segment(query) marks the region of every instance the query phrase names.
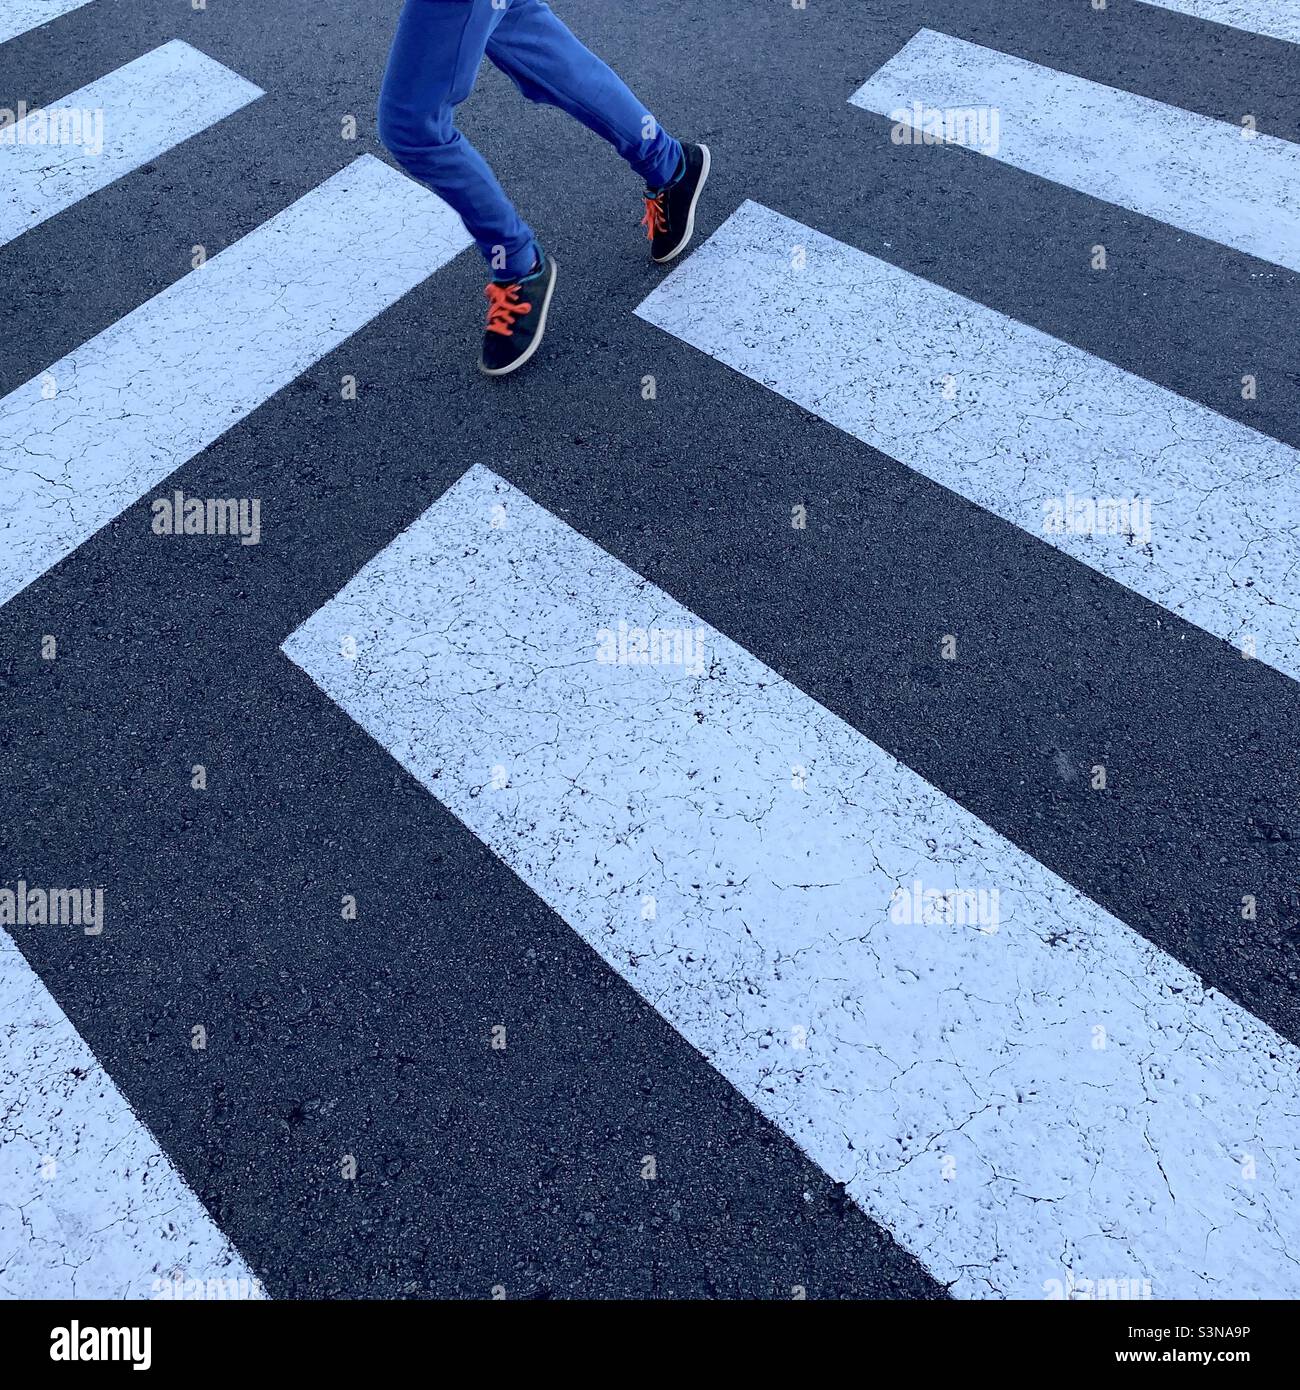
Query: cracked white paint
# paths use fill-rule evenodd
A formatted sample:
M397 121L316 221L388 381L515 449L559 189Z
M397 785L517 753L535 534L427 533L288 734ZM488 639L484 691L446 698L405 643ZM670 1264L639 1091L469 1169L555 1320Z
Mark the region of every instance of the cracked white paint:
M6 41L28 31L39 27L87 4L90 0L0 0L0 42Z
M1300 270L1300 146L1262 133L1245 139L1242 128L923 28L850 98L853 105L888 116L917 102L935 110L992 107L1000 114L997 148L979 151L1023 170L1293 270Z
M0 929L0 1298L152 1298L161 1294L154 1281L170 1282L180 1273L190 1280L244 1280L251 1291L253 1275L172 1165L4 931Z
M1040 1298L1051 1279L1150 1279L1154 1297L1300 1295L1300 1265L1286 1247L1300 1227L1300 1052L680 605L485 469L476 466L284 643L288 655L472 830L731 1081L960 1296ZM704 629L706 670L598 662L597 632L624 619L634 626ZM920 880L926 889L998 889L999 929L891 922L890 894Z
M34 111L0 134L0 246L143 165L263 95L262 90L182 41L174 40L49 105L49 111L102 114L102 126L78 117L79 125L69 128L76 139L64 138L65 119L57 121L59 140L37 139L46 116ZM102 137L102 149L96 148L96 130Z
M1085 352L752 202L747 202L636 309L637 314L893 458L1245 651L1251 636L1257 658L1295 678L1300 671L1300 452ZM1150 544L1121 535L1045 530L1046 502L1066 496L1150 499Z
M367 154L0 401L0 604L9 600L117 515L471 243L452 209L423 187Z
M1294 0L1142 0L1142 2L1227 26L1300 44L1300 5Z

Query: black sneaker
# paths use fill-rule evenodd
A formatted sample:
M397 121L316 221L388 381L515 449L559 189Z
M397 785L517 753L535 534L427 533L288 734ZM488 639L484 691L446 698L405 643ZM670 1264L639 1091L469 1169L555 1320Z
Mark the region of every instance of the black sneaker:
M490 281L485 290L489 305L479 370L490 376L503 376L526 364L540 346L545 330L548 311L556 280L556 262L549 254L543 253L540 267L529 275L514 281Z
M696 204L709 174L711 161L708 147L701 144L682 145L686 169L676 181L658 190L647 189L645 196L645 214L642 221L651 244L652 259L657 263L665 263L675 258L687 247L693 235Z

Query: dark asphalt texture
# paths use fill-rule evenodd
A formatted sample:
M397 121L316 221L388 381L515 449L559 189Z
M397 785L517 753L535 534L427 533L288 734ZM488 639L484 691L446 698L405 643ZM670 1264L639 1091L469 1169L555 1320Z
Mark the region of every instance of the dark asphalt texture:
M941 1288L278 651L283 639L475 462L484 463L688 606L1294 1042L1300 1042L1300 689L1293 683L632 316L661 274L645 257L638 186L611 150L559 112L531 105L489 67L461 122L563 267L546 345L524 374L492 383L475 371L483 268L470 252L433 277L173 476L189 495L262 497L263 543L159 542L144 499L0 611L0 876L107 887L108 929L100 939L19 928L19 946L273 1296L583 1296L938 1297ZM554 7L681 136L709 142L716 161L697 236L752 198L1300 447L1300 277L961 150L891 145L886 120L848 106L849 94L922 26L1181 106L1300 140L1294 47L1119 0L1100 13L1072 0L809 0L807 10L760 0L555 0ZM102 0L0 48L0 105L51 101L176 36L266 88L267 97L0 251L5 307L2 394L188 272L195 243L215 254L376 144L372 108L399 0L214 0L203 13L168 0ZM938 659L945 632L959 634L961 661ZM339 921L342 894L358 896L359 922ZM209 791L190 791L192 764L207 765ZM1092 792L1087 771L1105 762L1110 787ZM1108 247L1109 272L1088 268L1095 242ZM809 507L808 531L789 529L793 503ZM59 660L39 659L44 633L59 636ZM496 1023L510 1030L504 1055L487 1047ZM1240 920L1242 894L1257 896L1259 920ZM1259 399L1240 400L1244 373L1258 375ZM189 1047L194 1023L210 1031L206 1053ZM339 1179L344 1154L358 1157L357 1181ZM338 398L349 372L361 397Z

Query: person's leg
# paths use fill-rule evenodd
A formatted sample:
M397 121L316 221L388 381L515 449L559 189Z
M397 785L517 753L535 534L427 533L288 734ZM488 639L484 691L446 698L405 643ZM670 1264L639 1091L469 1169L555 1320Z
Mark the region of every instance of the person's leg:
M657 121L620 78L582 44L542 0L512 0L488 39L486 51L490 60L511 78L526 98L560 107L611 143L651 189L670 184L683 164L682 147Z
M533 231L519 216L484 159L454 126L454 108L470 94L491 34L507 13L488 0L406 0L389 58L379 102L378 127L381 140L408 174L430 187L459 214L498 278L508 279L529 274L539 253Z

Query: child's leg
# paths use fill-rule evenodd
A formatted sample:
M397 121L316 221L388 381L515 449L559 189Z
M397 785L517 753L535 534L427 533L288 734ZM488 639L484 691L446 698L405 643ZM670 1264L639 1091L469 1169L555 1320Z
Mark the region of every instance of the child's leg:
M379 133L382 141L405 171L430 187L458 212L499 279L525 275L534 267L535 241L533 232L518 215L485 160L454 126L454 109L472 90L489 37L505 12L493 7L492 0L406 0L389 58L379 103Z
M673 180L683 156L680 144L660 128L653 116L607 65L581 44L543 0L512 0L487 41L487 57L513 80L527 98L562 108L611 143L650 188L658 188Z

